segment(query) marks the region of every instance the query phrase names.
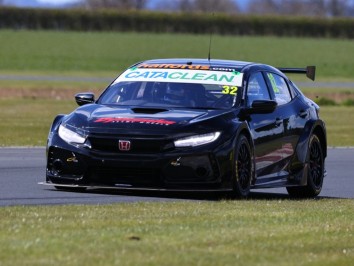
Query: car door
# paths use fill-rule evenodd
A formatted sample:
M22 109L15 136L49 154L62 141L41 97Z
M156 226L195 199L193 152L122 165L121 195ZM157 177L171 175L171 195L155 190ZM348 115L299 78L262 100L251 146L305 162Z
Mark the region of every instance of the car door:
M284 131L282 139L282 146L281 151L283 159L281 166L284 175L289 175L289 170L288 166L294 154L295 149L308 117L308 107L300 99L300 97L296 97L296 91L290 88L287 79L277 74L268 72L265 76L268 84L271 88L271 95L277 103L277 112L279 113L279 117L282 121Z
M256 184L259 185L276 181L278 177L277 173L281 170L280 164L283 158L281 153L283 132L284 131L283 122L280 110L277 108L272 113L255 113L251 112L249 115L248 122L249 126L254 142L255 165L257 178ZM257 72L252 74L251 74L248 80L246 92L246 103L250 108L254 100L271 100L271 96L269 87L266 82L262 72Z

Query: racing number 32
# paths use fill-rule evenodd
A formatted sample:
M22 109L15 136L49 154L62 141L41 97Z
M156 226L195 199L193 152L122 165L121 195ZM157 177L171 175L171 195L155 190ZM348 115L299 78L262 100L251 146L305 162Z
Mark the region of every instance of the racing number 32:
M223 88L222 93L225 94L236 95L236 93L238 89L238 87L234 86L230 86L226 85L221 87Z

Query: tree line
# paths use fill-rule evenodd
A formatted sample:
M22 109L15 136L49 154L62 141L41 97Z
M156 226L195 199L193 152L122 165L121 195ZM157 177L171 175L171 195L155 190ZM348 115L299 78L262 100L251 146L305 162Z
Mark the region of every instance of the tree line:
M230 15L225 13L207 14L179 12L172 13L148 11L105 9L100 9L90 12L81 8L75 9L43 9L4 7L0 9L0 29L6 29L57 30L88 31L103 31L173 33L208 34L212 31L214 34L229 35L270 36L316 37L343 38L354 39L354 18L300 17L278 16L240 15Z
M241 13L274 15L299 16L341 17L342 16L354 16L354 0L249 0L246 9L242 9L234 0L152 0L83 0L83 2L77 4L77 7L82 7L91 10L105 8L113 8L123 10L142 10L152 8L161 11L175 12L206 13L216 12L236 14Z

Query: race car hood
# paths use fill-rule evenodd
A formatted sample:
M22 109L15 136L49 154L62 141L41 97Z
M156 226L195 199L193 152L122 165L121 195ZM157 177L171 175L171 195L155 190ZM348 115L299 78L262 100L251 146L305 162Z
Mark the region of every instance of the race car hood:
M66 118L64 122L72 126L86 130L93 133L111 133L122 132L122 130L126 130L126 132L141 132L145 134L149 134L149 132L160 132L176 131L176 129L184 127L217 117L231 111L227 110L185 109L175 108L144 108L134 107L130 108L126 107L119 107L95 104L91 104L80 107Z

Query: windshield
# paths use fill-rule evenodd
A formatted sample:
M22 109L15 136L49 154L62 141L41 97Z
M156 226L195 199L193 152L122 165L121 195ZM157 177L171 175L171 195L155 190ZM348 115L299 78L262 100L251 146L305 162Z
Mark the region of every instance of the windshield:
M240 88L242 84L243 74L236 71L229 72L204 70L170 69L141 68L139 66L128 69L117 78L107 89L97 102L101 104L112 104L124 106L166 108L171 107L213 109L228 109L235 105L240 97L241 92Z
M123 106L132 106L155 107L163 108L172 107L198 108L205 109L228 109L235 105L239 96L240 92L239 88L235 86L224 85L202 84L159 82L118 82L111 85L100 98L98 103L103 104L113 104Z

